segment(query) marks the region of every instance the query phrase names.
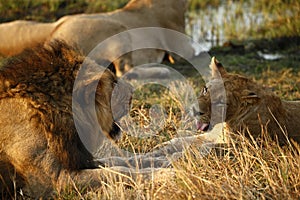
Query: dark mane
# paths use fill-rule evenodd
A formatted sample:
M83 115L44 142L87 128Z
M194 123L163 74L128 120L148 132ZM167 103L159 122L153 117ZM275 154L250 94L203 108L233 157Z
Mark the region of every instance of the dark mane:
M50 91L55 90L61 94L64 94L72 92L73 83L76 75L70 73L76 73L84 58L78 52L76 49L68 45L62 41L55 41L46 46L41 44L36 46L35 48L27 49L20 54L7 60L7 63L0 70L0 92L8 92L12 95L17 95L19 86L24 90L26 86L29 90L34 88L34 89L43 93L51 95ZM62 86L59 90L54 88L58 88ZM61 89L65 89L62 92Z

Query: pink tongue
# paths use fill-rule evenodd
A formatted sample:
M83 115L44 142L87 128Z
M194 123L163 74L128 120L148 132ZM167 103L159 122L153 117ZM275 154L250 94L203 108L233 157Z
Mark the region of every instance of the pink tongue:
M205 123L197 122L197 130L205 131L204 130L210 125L206 123Z

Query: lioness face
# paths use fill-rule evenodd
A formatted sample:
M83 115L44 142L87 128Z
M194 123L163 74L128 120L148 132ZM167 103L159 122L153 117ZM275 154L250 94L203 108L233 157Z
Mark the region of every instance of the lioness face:
M201 94L198 98L199 106L199 110L194 109L194 116L198 118L197 123L197 129L202 131L206 131L209 127L213 127L216 123L225 122L223 121L229 122L233 119L242 119L252 112L258 104L260 100L259 96L263 95L262 94L262 88L255 83L251 80L245 77L239 75L227 73L221 64L213 57L210 66L212 71L212 75L211 79L202 90Z
M200 95L198 99L199 105L199 110L193 107L193 115L198 118L198 120L196 124L197 126L197 130L205 131L208 130L210 123L211 110L211 106L210 93L208 88L207 87L203 87L201 91Z

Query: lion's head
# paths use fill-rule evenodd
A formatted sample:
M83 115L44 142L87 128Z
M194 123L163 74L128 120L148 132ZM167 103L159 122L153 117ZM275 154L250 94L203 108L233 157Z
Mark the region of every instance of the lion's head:
M283 110L281 100L271 92L247 77L236 74L228 73L220 62L219 63L213 56L210 66L212 72L210 80L203 88L201 93L198 99L199 103L199 110L194 110L194 115L198 116L197 126L198 130L206 131L208 129L221 122L225 122L232 131L235 132L251 133L252 136L256 137L261 133L263 129L267 130L272 135L283 136L278 122L284 122L285 114ZM285 124L280 123L284 127Z
M88 128L83 132L90 131L95 133L101 131L107 136L113 139L119 134L119 129L117 124L118 120L128 112L132 93L132 86L122 80L117 78L109 69L105 69L97 64L92 60L86 58L81 67L76 78L73 90L73 115L76 122L76 119L84 126L80 128ZM100 126L95 126L98 122Z

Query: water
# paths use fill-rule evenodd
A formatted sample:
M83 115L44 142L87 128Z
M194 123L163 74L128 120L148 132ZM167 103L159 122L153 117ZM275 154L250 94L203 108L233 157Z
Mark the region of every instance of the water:
M201 44L201 48L197 48L195 45L196 51L196 55L202 51L207 51L213 47L223 45L224 42L231 39L245 39L247 36L247 32L260 25L264 23L266 15L258 12L253 12L251 1L246 3L244 2L238 2L226 1L217 7L212 7L210 6L205 9L199 10L192 12L188 13L186 20L186 33L192 37L193 41Z

